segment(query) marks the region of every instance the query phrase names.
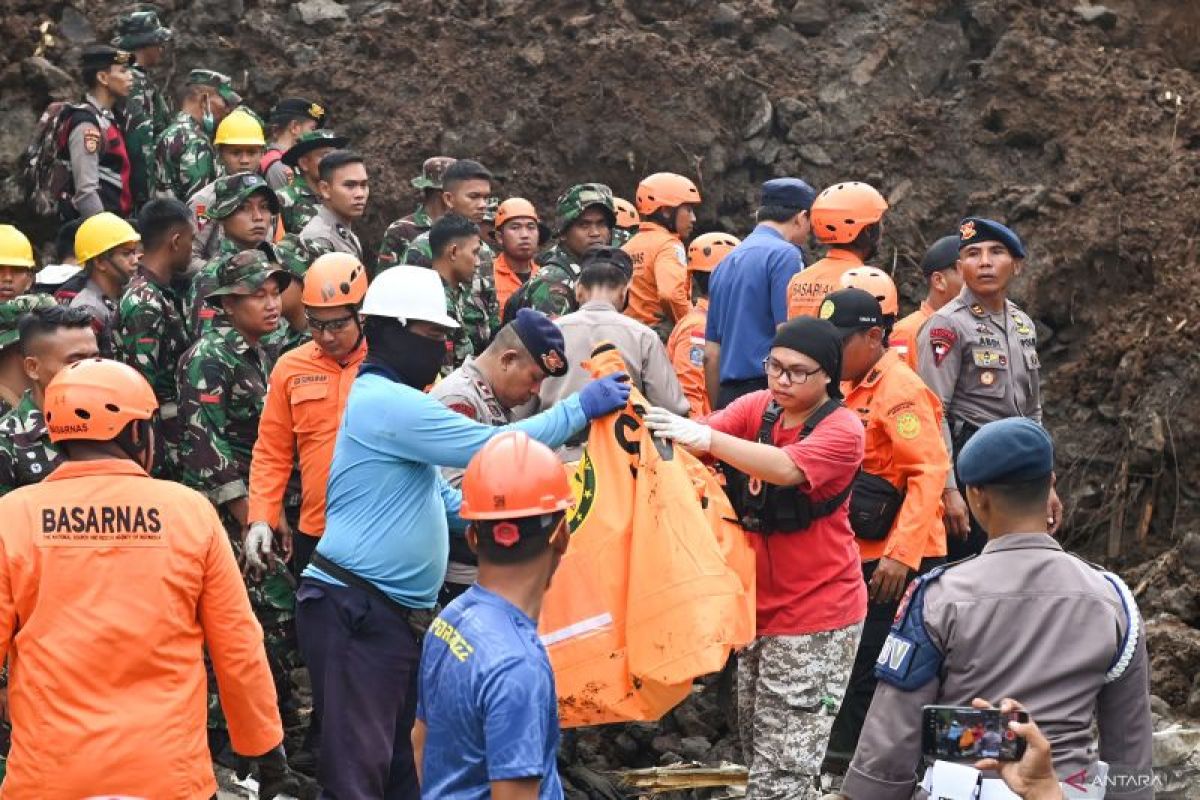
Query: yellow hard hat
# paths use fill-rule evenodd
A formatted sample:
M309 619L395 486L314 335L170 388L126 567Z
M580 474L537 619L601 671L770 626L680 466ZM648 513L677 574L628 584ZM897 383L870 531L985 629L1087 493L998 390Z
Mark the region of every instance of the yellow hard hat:
M83 264L123 244L140 241L141 237L127 221L110 212L102 212L84 220L76 233L74 245L76 258L79 263Z
M0 226L0 266L9 266L32 269L36 267L33 257L32 245L26 236L14 226L5 224Z
M257 146L265 147L266 143L262 127L253 117L243 111L235 110L223 119L217 128L214 145L234 145Z

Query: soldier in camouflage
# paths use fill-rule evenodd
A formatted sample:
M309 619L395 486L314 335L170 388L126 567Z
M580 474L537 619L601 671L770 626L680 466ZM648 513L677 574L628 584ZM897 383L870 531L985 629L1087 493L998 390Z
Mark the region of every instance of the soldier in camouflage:
M18 340L30 386L14 409L0 417L0 496L20 487L40 482L61 462L62 456L51 440L42 413L45 390L51 379L65 366L87 358L98 358L99 351L90 316L84 309L72 309L57 305L51 298L43 295L25 295L0 307L0 347Z
M189 73L180 101L181 110L158 138L155 145L155 193L159 196L173 196L185 202L197 191L216 178L215 156L211 140L217 126L230 110L240 104L241 98L232 88L230 78L224 74L204 69L194 69Z
M478 226L480 230L481 239L494 253L496 249L495 230L495 221L501 200L497 195L490 195L487 200L483 216Z
M482 352L494 332L500 328L500 311L495 289L493 271L494 251L481 241L477 267L460 302L462 313L461 321L474 345L474 352ZM477 227L486 215L493 177L480 162L462 159L449 166L443 176L443 200L450 213L457 213ZM413 241L404 254L402 263L432 268L434 259L430 231L421 234Z
M590 246L610 244L615 224L614 198L611 189L604 184L588 183L572 186L559 197L557 204L559 240L555 245L534 259L539 268L536 275L510 298L504 309L504 320L512 320L519 308L529 307L555 318L577 310L575 287L580 271L579 263Z
M319 164L321 159L331 151L345 148L349 140L325 129L319 129L301 135L296 142L281 158L282 162L293 170L292 183L278 192L284 228L287 233L299 234L311 219L317 215L321 202L315 190L319 180Z
M271 364L261 345L263 338L278 329L282 308L281 293L291 281L290 273L270 261L261 250L246 250L222 261L216 286L207 293L206 301L222 309L209 328L181 358L176 375L179 410L183 431L179 455L183 483L202 492L218 508L236 553L241 556L244 532L248 524L248 476ZM287 568L277 561L264 575L247 574L247 588L254 611L263 628L267 653L285 722L296 722L296 706L289 672L299 666L293 623L294 592ZM210 728L224 728L211 702L215 696L210 683Z
M163 93L148 76L145 70L158 66L164 57L166 46L172 39L172 30L161 25L157 13L152 10L138 10L123 16L119 19L113 46L133 53L136 62L131 68L133 81L131 90L125 101L126 122L125 129L126 145L132 169L132 183L134 207L139 208L149 199L153 186L153 171L155 163L155 142L170 123L170 108Z
M266 144L262 127L253 117L246 113L245 107L240 107L225 117L218 127L214 139L217 174L223 176L246 172L257 172ZM193 240L193 266L197 269L217 253L220 235L219 226L211 225L204 211L215 202L215 180L203 187L189 198L188 205L192 212L196 234Z
M477 274L481 246L477 226L461 215L451 211L436 222L428 234L434 254L432 268L441 277L446 296L447 314L461 325L449 335L446 357L441 369L441 376L446 376L462 365L469 357L483 352L490 341L492 332L488 324L485 310L474 304L471 292L472 283Z
M444 172L456 160L446 156L435 156L424 161L421 174L410 181L413 187L423 192L423 200L414 212L391 223L385 231L378 253L376 272L399 264L406 249L415 238L428 230L447 210L442 194Z
M147 203L138 216L138 227L142 235L143 256L136 273L119 302L113 324L113 334L119 359L138 370L151 386L159 403L159 414L155 431L159 449L155 459L155 477L177 480L180 431L175 373L179 359L191 344L186 323L184 299L178 287L189 266L193 233L190 210L175 198L159 198Z
M32 294L22 295L0 303L0 415L7 413L16 407L25 393L30 388L31 383L24 370L23 360L18 343L18 323L20 318L38 303L43 301L44 296Z
M273 228L273 218L280 210L278 198L259 174L246 172L219 178L214 185L214 203L205 210L205 218L220 225L221 234L216 255L206 263L194 276L187 296L188 326L192 339L200 338L218 309L206 302L207 293L217 286L220 265L229 257L241 251L254 249L269 243Z

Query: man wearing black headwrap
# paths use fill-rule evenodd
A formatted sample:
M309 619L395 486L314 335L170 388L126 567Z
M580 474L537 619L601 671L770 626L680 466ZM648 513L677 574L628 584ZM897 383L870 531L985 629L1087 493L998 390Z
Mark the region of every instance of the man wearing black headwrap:
M741 655L738 670L738 716L749 779L747 797L752 800L820 798L819 776L831 725L839 708L852 667L866 611L866 593L847 510L850 487L863 458L864 430L856 415L840 404L841 338L827 320L801 316L780 327L764 364L769 389L745 395L701 424L652 407L645 422L656 434L717 458L730 468L728 492L757 551L757 638Z

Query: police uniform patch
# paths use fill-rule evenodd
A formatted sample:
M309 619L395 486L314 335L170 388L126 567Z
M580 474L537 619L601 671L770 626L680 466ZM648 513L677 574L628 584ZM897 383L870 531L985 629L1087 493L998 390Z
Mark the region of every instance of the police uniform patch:
M822 319L830 319L835 312L835 304L829 299L823 301L819 309L818 316Z
M956 333L953 329L940 327L931 329L929 339L934 358L935 367L940 367L942 363L953 347L958 338Z
M910 440L915 438L920 434L921 430L920 420L914 412L904 412L895 418L896 429L899 436L904 439Z
M1013 318L1016 324L1016 331L1019 335L1024 336L1032 335L1033 332L1029 326L1025 323L1026 322L1014 313Z
M689 353L689 361L693 366L702 367L704 363L704 350L702 346L696 345L693 344L690 348Z
M960 239L963 241L967 241L975 237L977 232L974 221L966 221L960 227Z
M1007 367L1007 356L1003 353L997 350L982 348L972 348L972 357L974 365L981 368L1003 368Z
M995 374L992 370L987 370L980 373L980 382L986 386L991 386L995 381Z
M977 303L973 303L969 308L972 314L978 317L982 317L986 316L986 311L981 304Z
M101 135L99 131L94 128L86 128L82 135L84 148L87 153L94 154L98 152L101 139Z
M461 415L473 420L477 420L477 414L473 406L465 402L456 402L448 405L449 409Z

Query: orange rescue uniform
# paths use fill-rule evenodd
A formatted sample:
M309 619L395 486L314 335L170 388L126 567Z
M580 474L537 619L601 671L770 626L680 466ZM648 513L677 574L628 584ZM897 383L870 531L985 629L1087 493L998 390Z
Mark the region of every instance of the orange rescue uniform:
M789 320L801 315L816 317L826 295L842 288L841 279L844 273L856 267L863 266L863 261L852 251L832 247L824 258L805 268L791 278L787 286L788 312Z
M704 372L705 335L707 311L709 302L707 298L700 298L690 313L683 317L674 328L667 342L667 351L690 407L692 419L704 417L711 413L712 409L706 388Z
M259 624L253 614L227 534L209 500L180 484L151 478L131 460L66 461L41 482L0 497L0 515L5 521L0 539L0 659L10 657L9 704L13 725L12 748L0 797L61 800L110 795L156 798L210 798L217 791L206 734L207 706L203 647L210 653L234 751L247 756L259 756L281 743L283 732Z
M630 255L634 269L626 314L648 326L655 327L663 320L673 324L691 312L690 286L688 281L686 251L682 242L678 237L659 224L642 221L637 233L621 247Z
M249 521L266 521L272 527L278 526L287 484L292 471L294 456L298 450L302 491L299 529L310 536L319 537L325 528L326 489L337 433L350 389L366 353L365 341L359 343L343 365L326 355L315 342L311 341L281 356L272 371L252 456L249 486Z
M927 300L923 300L920 306L917 310L895 323L892 332L889 337L889 347L897 352L911 369L917 370L917 342L919 333L926 323L932 317L934 310Z
M510 297L538 272L538 266L535 262L531 262L529 272L522 277L508 262L506 255L502 251L493 259L493 274L496 294L499 308L502 310Z
M886 556L917 570L922 558L946 555L946 535L942 517L941 496L951 464L941 434L941 407L938 398L902 360L898 353L889 350L859 384L842 383L845 405L860 416L867 431L862 471L884 478L904 494L904 500L887 539L875 541L856 539L863 562Z

